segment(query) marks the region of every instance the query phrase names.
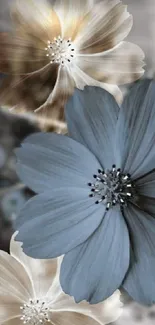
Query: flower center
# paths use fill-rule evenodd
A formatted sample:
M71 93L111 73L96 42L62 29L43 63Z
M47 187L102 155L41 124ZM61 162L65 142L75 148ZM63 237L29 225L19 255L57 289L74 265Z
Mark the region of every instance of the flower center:
M111 170L107 170L106 172L103 170L98 170L98 174L94 175L93 176L96 182L92 183L88 183L88 185L91 189L91 193L88 197L96 197L97 199L96 204L98 204L102 202L106 205L106 210L108 211L111 207L117 205L115 204L119 204L121 207L127 204L127 201L133 197L134 191L134 187L133 183L129 174L126 174L122 173L121 169L116 169L116 165L113 165Z
M20 319L24 322L22 323L27 324L34 325L43 324L46 322L50 322L49 315L49 308L46 302L47 301L39 300L34 300L30 299L28 303L20 307L20 308L22 311L22 316Z
M54 40L53 42L49 41L47 46L45 49L47 52L46 56L48 56L50 60L51 63L58 63L62 65L64 65L72 62L75 57L75 49L72 43L70 37L68 40L64 39L63 39L59 36L58 38L54 38Z

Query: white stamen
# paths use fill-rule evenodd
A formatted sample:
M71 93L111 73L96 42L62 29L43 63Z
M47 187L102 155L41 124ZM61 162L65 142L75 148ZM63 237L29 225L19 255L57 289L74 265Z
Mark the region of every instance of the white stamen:
M39 299L35 300L30 299L28 303L20 307L20 310L21 308L23 314L20 319L22 320L24 324L33 325L45 324L47 321L50 322L49 315L49 309L48 304L46 301L40 300Z
M68 40L64 39L63 40L59 34L58 38L55 37L53 41L48 41L47 44L47 48L45 48L46 52L48 49L48 55L51 60L50 59L50 63L58 63L62 65L69 64L74 60L75 56L75 48L74 48L70 37Z
M127 174L125 177L124 175L124 180L127 180L129 178Z
M106 205L106 209L107 211L115 205L118 204L122 207L126 205L128 200L133 196L134 192L134 186L130 178L130 174L123 174L120 168L118 169L117 170L115 165L113 165L111 170L104 171L99 169L98 174L94 174L93 176L95 180L93 184L93 182L88 183L88 185L91 190L91 194L89 194L89 197L97 197L97 201L95 203L97 204L102 202Z

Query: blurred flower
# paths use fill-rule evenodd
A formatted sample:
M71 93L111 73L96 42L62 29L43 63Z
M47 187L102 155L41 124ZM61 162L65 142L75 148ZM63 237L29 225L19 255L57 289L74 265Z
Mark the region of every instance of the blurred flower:
M125 306L124 306L122 314L120 318L116 321L115 325L138 325L136 324L145 325L154 325L155 319L155 305L154 305L150 307L141 305L134 302L130 303Z
M6 161L7 157L5 150L1 144L0 145L0 169L3 167Z
M132 17L127 11L126 7L118 0L111 1L107 0L98 2L87 0L57 0L53 7L46 1L22 0L17 0L16 5L13 10L12 16L15 24L15 28L13 33L9 35L5 34L1 35L0 65L1 71L8 73L9 77L5 79L1 91L1 100L6 104L23 106L24 109L51 115L56 119L61 120L64 118L64 105L68 97L73 93L74 87L81 89L86 85L94 85L102 87L106 89L120 100L121 92L117 85L131 82L141 77L144 73L143 66L144 53L138 46L128 42L123 41L130 31L133 23Z
M104 324L115 320L120 316L122 304L120 301L120 294L118 290L106 301L96 306L92 306L85 302L78 304L75 303L73 299L63 293L59 283L59 263L56 259L50 260L36 260L26 256L23 252L20 243L14 242L15 234L14 234L11 241L10 250L11 256L3 251L0 251L0 320L1 324L9 325L16 324L16 325L23 324L37 325L49 322L56 325L65 324L63 325L78 324L84 325L86 324L91 325Z
M14 221L17 217L21 209L26 202L26 198L24 195L23 191L20 190L12 191L8 189L3 197L2 196L1 203L1 207L4 214L6 220Z
M107 298L118 288L122 285L132 298L147 305L155 302L155 283L154 279L155 267L155 159L155 83L148 80L143 80L136 84L131 92L125 99L120 109L113 97L103 89L95 87L86 87L84 91L77 90L66 106L66 117L68 124L69 133L73 139L66 136L54 134L36 134L28 137L17 151L18 162L17 167L17 172L23 182L39 194L29 201L22 210L16 222L16 226L19 231L16 239L23 242L23 249L27 254L36 258L50 258L65 254L61 269L61 284L64 291L75 297L76 301L87 300L92 303L97 303Z
M15 116L15 120L12 118L12 122L14 133L17 139L21 139L21 137L25 137L28 133L31 133L38 130L39 131L53 132L60 133L64 134L67 133L67 126L65 122L52 118L42 116L31 113L25 112L22 107L18 106L18 114L16 110L11 109L12 117L14 116Z

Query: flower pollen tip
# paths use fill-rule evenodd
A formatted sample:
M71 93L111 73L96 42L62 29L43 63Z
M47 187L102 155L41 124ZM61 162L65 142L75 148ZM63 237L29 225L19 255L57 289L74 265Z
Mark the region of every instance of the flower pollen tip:
M116 169L116 165L112 165L112 169L111 170L107 170L106 172L100 169L98 169L98 174L94 174L93 177L96 181L93 183L88 183L88 185L91 189L92 194L89 195L89 197L98 196L98 200L94 204L98 204L102 202L106 205L106 211L113 207L117 204L121 206L121 207L127 205L127 201L132 198L133 198L134 190L134 185L132 181L131 180L130 174L124 174L121 170L120 168Z

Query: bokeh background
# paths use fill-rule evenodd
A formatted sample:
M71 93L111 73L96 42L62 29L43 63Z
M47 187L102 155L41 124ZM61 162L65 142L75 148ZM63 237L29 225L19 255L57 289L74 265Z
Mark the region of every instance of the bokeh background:
M22 184L21 184L16 175L15 168L15 159L14 150L27 135L40 130L40 126L33 116L27 115L16 115L1 108L0 111L0 249L8 251L9 249L9 243L13 230L13 222L17 216L20 209L25 202L34 194ZM127 38L132 42L137 43L143 50L145 54L146 70L145 74L147 77L154 78L155 72L155 0L124 0L124 2L128 7L129 12L133 14L134 20L134 25L129 37ZM123 299L125 306L121 318L113 325L155 325L155 306L149 307L141 306L134 302L127 296L123 294ZM0 0L0 32L9 31L11 28L11 21L9 12L9 8L15 0ZM4 76L0 75L0 80ZM36 0L37 2L43 0Z

